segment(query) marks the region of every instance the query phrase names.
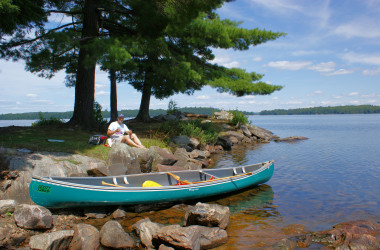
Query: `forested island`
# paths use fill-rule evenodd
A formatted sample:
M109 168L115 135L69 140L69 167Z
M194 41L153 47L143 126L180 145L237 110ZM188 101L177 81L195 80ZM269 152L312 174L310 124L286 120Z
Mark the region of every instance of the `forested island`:
M349 105L345 106L325 107L300 108L298 109L284 109L266 110L259 112L255 112L241 111L246 115L307 115L330 114L369 114L380 113L380 106L368 105ZM34 120L43 118L48 119L53 117L60 119L70 119L73 113L72 111L65 112L38 112L16 113L0 114L0 120ZM177 109L182 112L193 113L211 116L214 112L221 111L217 108L207 107L186 107ZM136 117L139 111L137 108L133 110L124 110L118 111L128 117ZM163 109L153 109L149 111L151 117L167 113L167 110ZM110 111L106 110L101 112L104 119L110 118Z
M321 107L302 108L296 109L285 109L265 110L260 112L259 115L307 115L330 114L369 114L380 113L380 106L366 105L345 105L347 106Z
M2 114L0 116L0 120L35 120L43 118L48 119L53 117L60 119L70 119L74 113L71 111L66 112L36 112L18 113L12 114L14 113ZM209 107L186 107L184 108L178 108L178 110L182 112L193 113L204 115L211 115L215 112L220 111L220 109ZM123 114L127 117L136 117L139 111L137 108L133 110L120 110L118 113ZM167 109L150 109L149 113L151 117L167 113ZM106 110L102 112L102 117L108 119L106 118L110 118L110 111ZM253 112L243 112L244 114L249 115L258 114Z

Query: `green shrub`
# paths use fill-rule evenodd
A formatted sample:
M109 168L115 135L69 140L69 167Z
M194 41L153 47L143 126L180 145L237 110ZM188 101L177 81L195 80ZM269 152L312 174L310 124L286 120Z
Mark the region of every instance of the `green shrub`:
M32 124L32 126L37 127L52 126L57 125L61 125L65 123L64 121L60 119L55 117L51 117L48 119L44 118L41 112L39 114L40 119Z
M179 110L176 102L172 100L170 100L168 106L167 114L172 115L177 114L175 113L179 112Z
M193 120L183 121L179 120L167 121L161 125L160 130L164 133L168 134L169 136L182 135L186 135L190 137L194 137L200 140L201 144L214 144L217 140L220 129L212 123L204 123L199 119Z
M230 122L231 125L235 126L239 124L247 124L248 122L248 118L243 112L236 110L232 110L234 111L229 111L232 113L233 117L231 121Z

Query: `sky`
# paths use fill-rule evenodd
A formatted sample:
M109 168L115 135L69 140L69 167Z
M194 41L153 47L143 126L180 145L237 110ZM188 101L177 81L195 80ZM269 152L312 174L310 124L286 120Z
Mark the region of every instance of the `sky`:
M227 67L237 67L265 75L262 80L270 84L280 85L284 88L269 95L237 97L224 93L218 93L214 88L206 87L190 96L179 94L163 100L152 98L150 109L167 109L169 101L173 100L179 107L212 107L227 110L235 109L254 112L265 110L347 105L380 105L380 1L376 0L238 0L225 4L216 12L223 18L242 22L241 27L249 29L256 28L286 33L288 35L243 51L213 49L216 56L214 62ZM74 88L67 88L64 83L65 72L60 72L48 80L26 71L24 62L20 61L16 62L0 60L0 114L47 111L51 112L72 111L74 104ZM118 84L118 110L139 108L141 95L125 82ZM95 99L105 110L109 110L110 85L107 73L97 70L96 77Z

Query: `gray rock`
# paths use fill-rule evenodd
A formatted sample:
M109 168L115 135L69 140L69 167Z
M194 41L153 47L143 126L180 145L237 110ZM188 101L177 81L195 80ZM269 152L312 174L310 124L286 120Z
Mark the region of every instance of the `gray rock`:
M244 134L236 131L227 131L225 132L224 132L226 136L231 137L235 137L238 141L238 142L242 141L245 137Z
M196 138L192 137L190 138L190 142L189 146L194 149L198 149L200 146L200 141Z
M210 204L202 203L198 202L195 206L188 206L185 216L185 226L194 225L198 225L212 227L218 227L224 230L229 224L230 211L228 207L215 204Z
M205 159L206 157L205 152L201 150L196 149L191 152L190 153L190 158L197 159Z
M168 166L175 164L178 160L168 149L162 148L155 146L151 146L150 149L151 149L158 154L158 156L156 164L166 165L170 165Z
M61 230L63 231L58 231L54 232L41 234L32 236L30 239L29 246L32 249L68 249L69 246L72 239L74 235L74 230Z
M87 176L87 171L98 167L105 166L105 162L101 160L75 154L47 152L36 152L29 154L21 153L9 150L9 169L13 172L17 172L19 177L12 178L12 182L10 186L8 186L3 195L3 199L12 199L21 204L33 204L29 195L29 185L33 175L42 176Z
M153 235L157 234L157 233L164 225L157 223L151 222L149 218L146 218L139 221L132 226L135 231L136 231L138 236L139 236L141 243L147 248L154 248L152 240L153 240Z
M171 140L172 142L180 147L182 147L189 146L191 142L189 137L185 135L180 135L182 136L176 136L171 138Z
M194 226L190 226L187 228L193 228L193 227L200 231L201 235L200 241L200 245L201 249L209 249L218 247L226 243L228 239L228 236L226 231L217 227L208 227L196 225L192 225Z
M107 162L109 167L107 168L110 170L107 175L134 174L145 172L150 172L154 158L154 154L155 154L153 150L137 148L131 147L123 143L115 143L109 152Z
M100 245L99 238L100 240L100 234L98 230L98 229L91 225L90 225L82 223L74 226L74 235L69 247L70 250L92 249L99 249Z
M270 249L277 250L294 250L296 247L297 246L296 243L288 239L282 239L271 247Z
M233 118L233 114L227 111L223 111L223 110L219 112L214 112L214 115L216 119L221 120L232 120Z
M103 246L111 248L131 248L135 247L135 243L134 241L128 233L126 233L119 222L112 220L104 224L100 231L100 242Z
M4 214L8 212L13 213L15 210L15 208L17 204L15 200L0 200L0 214Z
M256 126L250 125L252 124L248 124L246 125L248 129L252 134L252 136L254 136L258 138L258 139L265 140L269 141L275 138L276 136L270 131Z
M162 228L153 236L153 243L156 247L162 244L173 247L176 249L188 249L195 250L200 249L200 238L201 234L198 228L182 227L178 225L170 225Z
M95 218L99 219L104 218L107 216L107 212L105 207L88 207L84 208L84 215L88 218Z
M223 149L224 150L231 150L232 146L233 146L233 142L232 141L229 137L225 136L221 136L219 137L218 138L218 139L216 143L216 145L220 145Z
M305 140L309 139L307 137L297 136L289 136L291 137L281 138L275 139L276 142L291 142L289 143L295 142L301 140Z
M34 205L23 204L21 205L16 206L14 214L14 218L17 225L18 226L25 229L50 229L52 226L53 219L52 215L50 211L44 207Z
M251 137L252 135L252 134L248 128L246 126L242 125L240 127L241 131L242 130L244 135L248 137Z
M112 213L112 217L115 219L125 218L127 215L127 213L123 210L119 208L119 209L116 210Z

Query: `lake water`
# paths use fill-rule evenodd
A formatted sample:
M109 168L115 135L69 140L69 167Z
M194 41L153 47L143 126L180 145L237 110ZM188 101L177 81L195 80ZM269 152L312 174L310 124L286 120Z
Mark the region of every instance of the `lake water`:
M275 159L275 171L272 179L260 188L254 190L251 196L241 198L239 203L235 203L231 206L234 219L231 223L234 229L229 232L235 239L232 246L247 247L260 246L259 242L252 243L258 229L262 231L275 231L287 225L296 223L305 225L307 229L312 231L329 229L332 225L345 221L360 219L380 219L380 114L372 115L321 115L299 116L250 116L252 124L269 130L282 138L295 135L308 137L308 140L291 143L279 143L273 142L245 147L241 147L217 156L217 167L246 165Z
M229 237L228 243L218 249L248 249L268 246L285 237L283 228L290 224L301 224L312 231L329 229L333 225L341 222L360 219L370 219L378 222L380 214L380 114L371 115L327 115L293 116L249 116L252 124L269 130L282 138L294 135L309 137L308 140L291 143L286 142L252 145L245 147L239 147L231 151L216 156L216 167L221 167L245 165L275 159L275 171L271 180L265 184L247 191L215 201L231 208L231 222L227 230ZM10 124L0 120L0 126L29 126L34 121L14 121Z

